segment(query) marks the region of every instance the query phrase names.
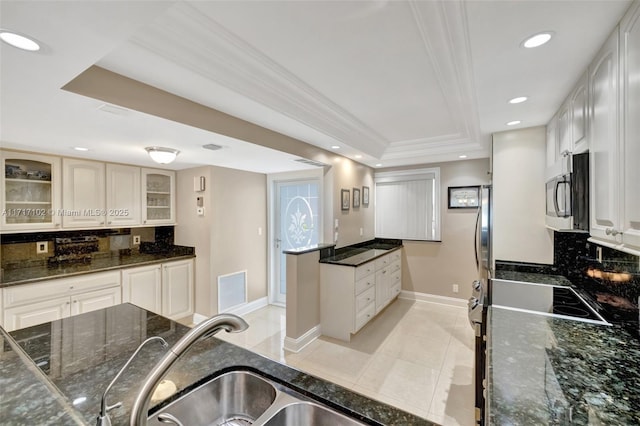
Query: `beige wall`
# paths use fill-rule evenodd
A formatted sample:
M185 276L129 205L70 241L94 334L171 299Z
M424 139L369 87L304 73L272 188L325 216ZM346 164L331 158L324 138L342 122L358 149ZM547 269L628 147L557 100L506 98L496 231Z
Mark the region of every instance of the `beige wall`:
M175 233L175 244L196 246L196 313L209 316L217 313L217 278L221 275L247 270L248 290L248 302L267 296L267 250L266 175L213 166L177 171L177 218L178 222ZM193 180L194 176L206 176L206 191L197 193L193 189ZM205 216L198 216L196 212L196 199L199 195L204 197ZM262 235L257 231L262 228Z
M402 286L403 290L449 297L468 298L471 292L471 283L478 275L475 263L474 240L477 209L447 209L447 187L486 184L490 183L489 167L489 159L478 159L416 166L415 168L439 167L441 183L441 242L428 242L404 241L403 271ZM459 293L453 293L452 284L459 284ZM399 170L401 169L386 169L383 171Z
M549 264L553 264L553 232L545 227L545 177L546 131L544 126L498 133L493 136L493 203L494 210L493 259Z
M319 251L315 251L298 255L286 255L286 261L287 265L286 278L288 284L286 299L286 336L295 339L299 338L320 323L320 307L319 303L320 295L320 274Z
M374 197L373 170L369 167L345 158L335 159L333 166L325 175L325 198L332 200L325 219L325 242L334 242L338 248L373 239L375 234L374 223L375 216L374 211ZM353 208L353 188L360 188L360 199L362 199L362 186L368 186L370 190L369 206L365 206L361 203L359 208ZM341 189L348 189L350 193L350 201L351 205L348 211L341 211ZM338 240L334 241L335 226L335 219L338 219Z

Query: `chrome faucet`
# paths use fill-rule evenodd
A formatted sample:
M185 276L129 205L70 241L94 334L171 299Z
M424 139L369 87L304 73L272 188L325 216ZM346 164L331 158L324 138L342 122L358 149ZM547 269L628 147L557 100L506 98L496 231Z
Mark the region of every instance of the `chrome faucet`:
M119 402L109 407L106 402L106 398L107 394L113 385L119 378L132 361L146 344L157 339L161 343L163 348L168 348L168 343L163 338L156 336L147 339L141 343L135 351L129 358L127 361L108 385L102 396L100 413L97 419L97 426L111 426L111 421L108 412L113 409L121 406L123 402Z
M164 377L177 360L180 359L189 348L202 338L206 338L222 330L229 332L240 332L246 330L249 326L243 319L235 315L229 314L219 314L202 322L192 329L179 340L156 365L145 380L134 403L130 418L130 426L143 426L147 425L148 407L153 392L157 385Z

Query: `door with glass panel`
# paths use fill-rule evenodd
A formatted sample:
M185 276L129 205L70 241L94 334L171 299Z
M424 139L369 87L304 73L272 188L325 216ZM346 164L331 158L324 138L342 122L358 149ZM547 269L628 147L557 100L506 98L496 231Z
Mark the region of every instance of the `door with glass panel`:
M281 252L315 245L319 243L320 223L320 185L319 180L278 181L274 183L275 188L274 253L273 259L274 265L274 280L272 284L271 299L272 303L284 305L286 301L286 256Z

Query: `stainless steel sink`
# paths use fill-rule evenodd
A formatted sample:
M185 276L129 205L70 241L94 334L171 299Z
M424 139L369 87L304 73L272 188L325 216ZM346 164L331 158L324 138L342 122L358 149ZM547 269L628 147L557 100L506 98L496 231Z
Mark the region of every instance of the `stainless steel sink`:
M148 421L148 425L165 425L169 424L189 426L241 426L252 425L275 426L310 426L315 425L338 426L354 426L364 424L305 396L285 386L248 371L233 371L219 376L188 392L150 416Z
M265 426L290 426L313 425L340 426L351 426L363 424L337 412L314 403L308 402L298 402L286 406L280 409L273 417L266 421Z
M234 371L217 377L195 389L178 399L149 418L148 425L167 425L157 418L163 413L169 413L186 426L211 425L250 425L272 405L277 395L275 387L267 381L256 375L245 371Z

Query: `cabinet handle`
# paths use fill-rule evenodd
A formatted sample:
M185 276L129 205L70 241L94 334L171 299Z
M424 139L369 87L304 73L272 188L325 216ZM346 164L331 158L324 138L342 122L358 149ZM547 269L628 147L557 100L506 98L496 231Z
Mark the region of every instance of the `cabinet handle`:
M69 287L71 291L72 290L74 289L74 286L71 286Z
M146 224L147 222L147 220L144 220L143 223Z
M76 300L72 301L75 303L78 303L78 301Z
M606 228L605 232L607 236L608 235L615 236L619 234L621 234L623 233L615 229L611 228Z
M70 305L70 302L68 301L67 300L66 305Z
M108 224L112 224L112 221L108 221Z

